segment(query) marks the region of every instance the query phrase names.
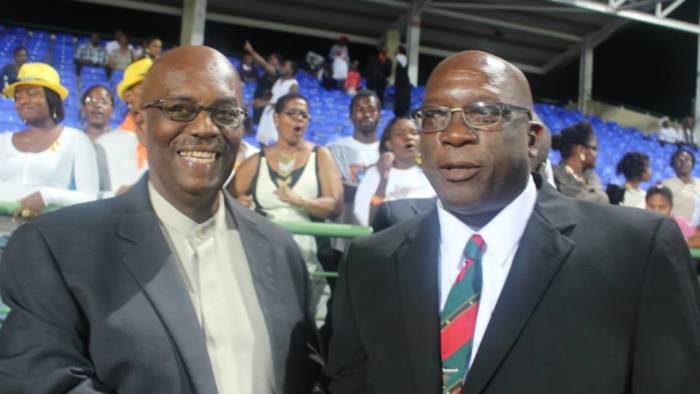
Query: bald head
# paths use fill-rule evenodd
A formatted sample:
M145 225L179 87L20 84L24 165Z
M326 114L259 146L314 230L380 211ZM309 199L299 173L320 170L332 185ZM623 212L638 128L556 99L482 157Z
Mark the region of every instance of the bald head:
M224 55L212 48L204 46L182 46L173 49L162 55L153 65L144 79L142 96L144 102L174 94L170 90L178 90L177 88L182 86L185 81L208 80L225 85L235 91L240 104L240 79L235 69Z
M453 81L457 83L461 81L470 83L477 82L481 84L483 89L499 95L512 104L532 108L532 97L529 84L522 71L510 63L494 55L485 52L474 50L470 50L455 54L445 59L437 65L431 74L426 87L428 89L435 77L449 75Z

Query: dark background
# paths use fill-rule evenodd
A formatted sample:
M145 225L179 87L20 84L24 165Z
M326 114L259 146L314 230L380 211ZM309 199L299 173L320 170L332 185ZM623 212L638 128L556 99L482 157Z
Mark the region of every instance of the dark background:
M594 99L660 114L665 114L676 118L692 114L694 101L698 38L692 34L632 21L628 27L618 32L598 47L595 52L593 92ZM95 31L110 39L115 29L122 29L132 37L132 41L154 35L161 37L167 47L176 45L179 40L180 21L178 17L69 1L15 1L4 6L0 18L1 23L83 34ZM332 44L331 40L211 22L206 23L205 43L229 54L240 53L244 40L249 39L261 54L276 51L300 61L309 49L325 56ZM577 100L578 87L578 61L574 60L567 65L544 76L528 75L536 100L562 103ZM699 0L688 0L670 16L693 23L698 23ZM376 50L372 46L350 44L351 57L363 65L366 58ZM424 83L430 71L441 59L430 56L421 56L419 82Z

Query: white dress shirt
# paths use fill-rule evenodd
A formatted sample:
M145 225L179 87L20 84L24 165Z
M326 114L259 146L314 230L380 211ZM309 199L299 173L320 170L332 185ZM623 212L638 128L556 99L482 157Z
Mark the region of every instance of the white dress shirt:
M164 234L179 263L179 268L204 335L208 353L219 394L274 393L274 380L271 348L267 327L257 297L248 263L237 228L226 210L223 192L219 196L219 206L213 217L202 223L196 223L173 206L149 183L150 198Z
M537 194L534 180L530 177L524 191L496 215L493 219L477 232L472 229L444 208L438 199L438 215L440 227L439 271L440 311L443 308L453 284L462 267L464 249L471 236L476 233L481 234L486 246L481 262L483 279L471 356L468 366L472 365L489 322L510 270L516 252L528 221L534 209Z

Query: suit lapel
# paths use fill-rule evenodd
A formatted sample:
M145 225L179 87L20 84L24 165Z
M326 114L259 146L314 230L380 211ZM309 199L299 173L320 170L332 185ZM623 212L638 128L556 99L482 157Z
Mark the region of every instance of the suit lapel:
M277 285L275 280L277 273L273 252L274 247L260 230L253 219L254 212L242 206L227 193L224 193L228 207L235 221L249 266L256 294L263 314L270 339L271 347L275 368L281 368L285 361L280 358L281 354L280 350L281 344L277 343L278 338L283 338L289 334L284 332L284 326L274 323L284 316L285 310L282 302L277 295Z
M476 357L467 377L462 393L467 394L481 393L487 385L512 347L561 266L574 247L573 242L561 232L575 225L568 202L547 185L543 185L539 192L535 209L527 225L507 279L477 353Z
M196 393L216 393L217 391L203 332L199 324L190 298L174 257L164 237L148 197L147 184L145 176L127 195L127 209L121 214L118 235L126 245L126 253L122 261L139 284L161 319L166 329L171 336L186 369Z
M411 376L417 389L416 392L436 392L441 386L439 329L438 274L438 254L439 230L437 210L432 208L406 235L405 241L400 245L395 254L401 300L401 309L404 319L403 325L408 342L408 352L413 370L406 376Z

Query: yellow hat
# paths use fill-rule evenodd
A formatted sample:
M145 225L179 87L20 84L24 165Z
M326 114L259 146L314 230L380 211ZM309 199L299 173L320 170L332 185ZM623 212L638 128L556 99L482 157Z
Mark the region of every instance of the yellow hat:
M147 57L130 64L125 70L123 80L117 85L117 93L119 98L123 100L125 91L134 85L141 82L150 68L154 61Z
M52 67L45 63L25 63L19 69L16 82L4 88L3 93L6 97L14 98L14 93L17 86L24 85L40 86L48 88L55 92L64 100L68 95L68 89L60 84L60 77L57 71Z

